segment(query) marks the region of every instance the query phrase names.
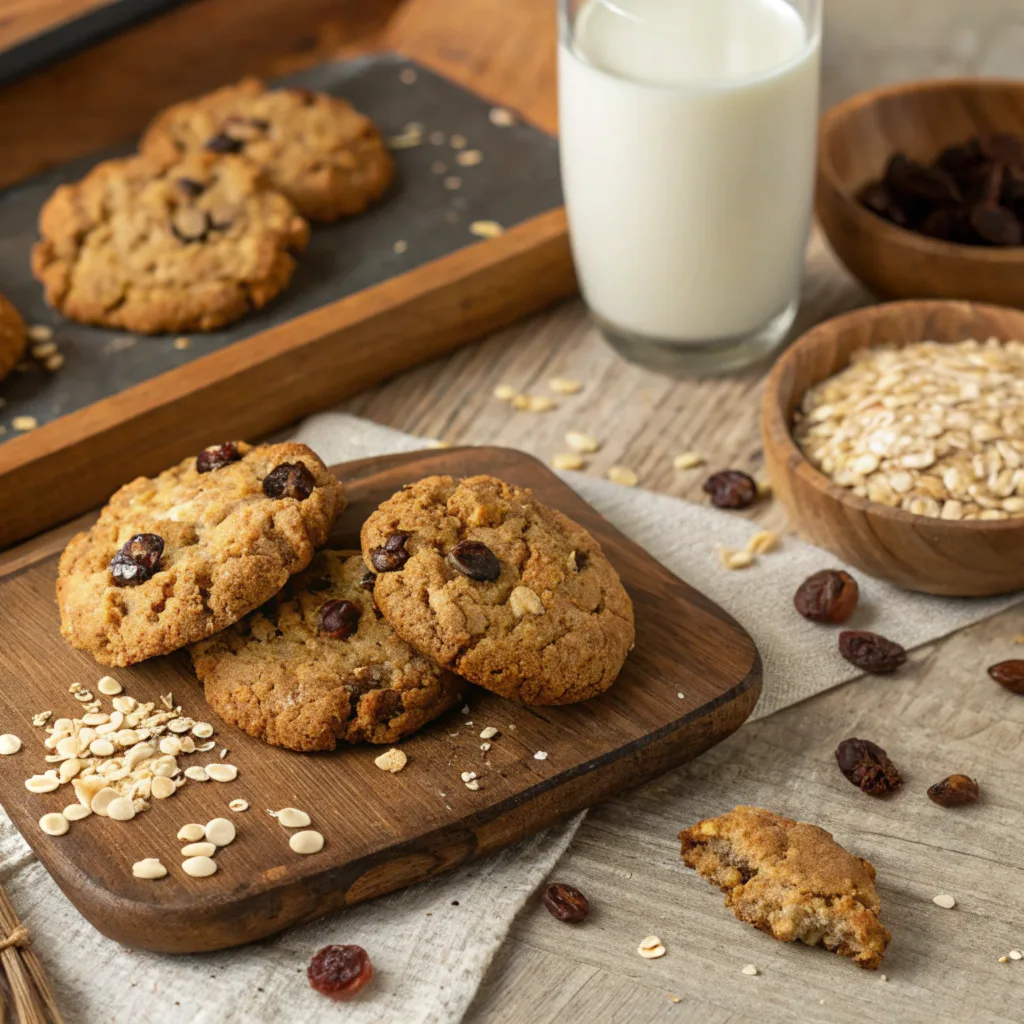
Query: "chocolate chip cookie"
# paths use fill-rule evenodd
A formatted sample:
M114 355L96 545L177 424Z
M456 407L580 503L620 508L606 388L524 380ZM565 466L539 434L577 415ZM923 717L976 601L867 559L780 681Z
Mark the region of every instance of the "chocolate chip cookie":
M861 967L877 970L891 936L879 919L880 903L874 883L875 871L871 863L847 852L823 828L795 821L761 808L741 806L717 818L704 820L680 833L683 862L726 893L726 903L738 918L782 941L819 945L852 959Z
M634 640L633 608L620 580L593 537L568 517L539 503L529 491L485 475L459 481L446 476L426 478L389 498L366 520L361 537L364 560L377 575L375 594L377 605L399 636L428 657L491 691L528 704L564 704L584 700L606 690L614 681Z
M26 328L21 316L12 303L4 296L0 294L0 380L7 376L23 356L27 346Z
M376 610L372 593L374 581L358 553L323 550L317 553L308 569L292 578L278 595L233 626L191 647L192 659L209 704L223 720L272 745L300 751L333 750L338 742L394 743L417 730L455 704L461 696L461 679L429 662L398 637Z
M47 300L69 318L83 322L147 333L213 330L265 305L289 284L296 265L293 254L306 248L309 227L285 197L268 185L257 168L241 157L219 157L209 153L192 153L168 159L140 156L102 162L77 183L58 187L42 208L39 225L41 238L32 251L32 272L43 283Z
M361 212L383 195L394 176L393 160L374 124L343 99L303 89L269 89L259 79L247 78L240 82L170 108L157 117L142 137L141 150L174 157L192 151L241 154L263 169L274 186L288 197L302 215L316 221L329 221Z
M307 566L346 503L343 488L308 446L292 443L253 447L242 442L230 442L206 449L153 479L141 477L116 491L91 529L72 538L59 561L57 588L62 634L73 647L86 651L102 664L124 666L181 648L229 626L273 596L291 576Z

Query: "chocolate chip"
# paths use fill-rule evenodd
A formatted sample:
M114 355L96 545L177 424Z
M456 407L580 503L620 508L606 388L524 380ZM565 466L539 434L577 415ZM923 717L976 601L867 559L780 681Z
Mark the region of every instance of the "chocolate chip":
M227 465L240 460L242 456L235 442L227 442L220 445L209 446L200 452L196 460L196 469L199 474L207 473L222 468Z
M371 593L373 592L376 580L376 574L368 570L367 570L360 579L359 586L363 589Z
M177 179L176 185L183 193L190 198L195 198L202 194L207 188L206 184L185 177Z
M402 568L411 556L405 546L409 536L407 533L395 532L388 537L384 544L371 550L370 559L375 569L380 573L393 572Z
M220 132L207 140L204 147L211 152L225 154L240 152L244 146L244 142L234 138L224 132Z
M206 213L194 207L181 207L172 215L171 224L172 231L182 243L203 242L210 227L209 220Z
M164 541L158 534L144 533L132 536L112 558L109 568L113 584L120 587L137 586L151 579L156 572L164 549Z
M351 601L342 599L326 602L318 611L318 626L321 635L338 640L347 640L356 632L361 613L359 607Z
M277 499L287 497L302 501L311 495L316 485L315 477L300 460L296 464L286 463L280 464L267 475L263 481L263 490L266 496Z
M469 540L465 540L458 543L448 554L446 560L451 567L472 580L480 582L493 582L499 579L501 572L500 562L491 550L483 542Z

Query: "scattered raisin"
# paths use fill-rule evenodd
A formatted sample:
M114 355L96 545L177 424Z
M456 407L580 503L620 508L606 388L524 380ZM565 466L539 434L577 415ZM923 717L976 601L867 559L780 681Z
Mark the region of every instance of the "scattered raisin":
M965 775L959 774L954 774L928 788L927 794L932 801L944 807L956 807L976 802L979 798L980 793L978 783Z
M315 477L301 461L294 464L282 463L270 472L263 481L263 491L269 498L280 498L289 497L301 501L309 497L316 485Z
M224 132L220 132L207 140L204 147L211 152L224 154L231 153L238 153L244 148L244 141L232 137Z
M872 632L866 631L844 631L839 634L838 644L840 653L845 659L864 671L873 674L888 674L894 672L905 663L907 657L905 649L898 644Z
M368 570L367 570L360 579L359 586L363 589L371 593L373 592L376 580L376 574Z
M716 507L726 509L744 509L753 504L757 497L757 487L755 481L747 474L737 470L724 470L711 475L703 484L703 491L711 497L712 504Z
M839 768L848 780L866 793L873 795L881 795L897 790L902 784L900 773L882 748L870 741L851 737L841 742L837 748L835 754Z
M465 540L458 543L447 555L447 562L453 568L470 579L480 582L494 582L500 577L501 569L500 562L491 550L482 542L469 540Z
M372 964L365 950L357 945L328 945L319 950L311 959L307 972L307 977L312 988L331 999L342 1001L351 998L371 980L374 972Z
M838 624L848 620L857 606L859 590L856 580L847 572L839 570L823 570L809 576L799 587L794 597L795 608L803 617L812 621Z
M318 614L318 622L321 635L338 640L346 640L354 634L357 628L361 612L357 605L350 601L342 599L329 601L320 607Z
M132 536L113 557L109 566L113 584L122 587L139 585L151 579L156 572L164 549L164 541L159 535L148 533Z
M229 464L240 460L242 456L235 442L227 442L220 445L209 446L201 451L196 460L196 469L198 473L207 473L225 466Z
M564 883L552 883L545 890L542 897L544 904L552 915L559 920L569 923L580 923L586 919L590 911L589 903L585 896L576 888Z
M988 668L988 675L1007 690L1019 694L1024 694L1024 660L1012 659L995 664Z
M396 571L402 568L409 559L410 554L405 546L410 534L397 532L390 535L383 545L372 549L370 553L370 560L374 567L379 573Z

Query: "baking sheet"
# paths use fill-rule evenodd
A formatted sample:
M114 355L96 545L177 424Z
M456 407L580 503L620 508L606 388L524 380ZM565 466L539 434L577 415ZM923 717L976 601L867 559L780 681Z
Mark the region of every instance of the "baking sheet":
M266 329L480 241L468 229L475 220L494 220L508 227L561 205L556 139L522 122L505 127L490 122L491 104L422 67L393 54L378 54L352 61L327 63L281 81L344 96L376 121L386 137L400 135L408 123L423 124L425 140L421 146L396 150L397 179L384 203L359 217L315 228L290 287L267 307L220 331L190 334L187 349L174 348L175 335L149 337L81 325L65 320L45 303L40 285L31 276L29 261L40 206L58 184L77 180L98 161L131 152L135 141L70 163L0 193L0 291L10 297L29 324L50 324L65 364L53 374L31 359L0 384L0 443L15 435L14 417L30 416L40 425ZM484 156L477 166L459 167L449 140L457 133ZM462 181L458 189L445 188L445 179L455 175Z

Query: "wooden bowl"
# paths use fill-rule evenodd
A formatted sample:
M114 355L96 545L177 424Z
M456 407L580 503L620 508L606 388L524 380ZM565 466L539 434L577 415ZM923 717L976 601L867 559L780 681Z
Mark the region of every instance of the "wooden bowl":
M877 344L904 345L924 340L952 342L973 338L1024 339L1024 312L985 305L946 301L904 301L865 308L822 323L801 337L776 363L766 383L762 409L763 447L774 493L786 507L793 525L803 537L869 574L911 590L950 596L994 595L1024 588L1024 518L996 521L948 521L913 514L860 498L814 468L796 445L791 432L793 414L807 389L847 366L852 351ZM828 568L828 557L822 557L822 568Z
M919 161L931 161L944 147L964 141L973 135L1006 132L1024 135L1024 80L956 79L905 84L862 93L832 108L822 119L819 140L816 211L833 250L849 270L871 291L885 298L951 298L1024 307L1024 247L996 248L962 245L934 239L899 228L865 209L855 198L864 185L881 178L890 157L898 150Z

